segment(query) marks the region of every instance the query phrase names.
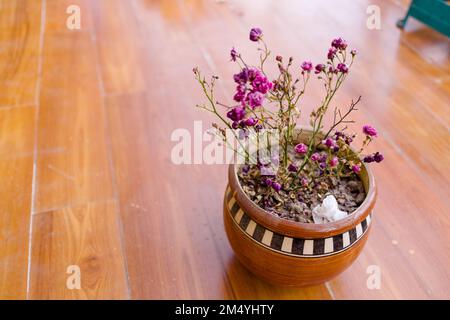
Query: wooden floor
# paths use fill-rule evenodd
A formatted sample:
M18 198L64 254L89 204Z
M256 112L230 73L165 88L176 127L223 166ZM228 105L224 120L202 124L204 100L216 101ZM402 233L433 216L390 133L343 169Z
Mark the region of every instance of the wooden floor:
M412 20L403 33L395 27L395 21L404 14L407 1L365 0L314 1L112 0L0 0L0 297L4 299L150 299L154 298L233 299L347 299L450 298L450 133L450 40ZM300 289L271 286L254 277L236 260L225 236L222 218L222 199L226 181L226 166L191 165L177 166L170 161L172 131L177 128L193 129L194 120L204 120L204 129L213 119L193 107L203 99L192 74L192 67L197 66L207 74L215 73L222 76L218 89L222 97L230 98L234 86L229 77L237 70L229 61L229 48L234 45L247 56L254 57L254 44L247 41L249 27L261 26L274 54L293 55L297 63L305 59L321 62L333 36L342 36L361 53L352 73L336 100L339 105L361 94L363 102L356 120L376 126L382 136L373 147L382 151L387 159L382 165L374 166L379 192L372 231L365 250L354 264L340 276L324 285ZM81 7L81 30L67 30L67 7L73 3ZM381 8L381 30L368 30L366 7L374 3ZM79 265L81 272L81 289L69 290L66 285L70 265ZM374 265L381 271L381 288L372 290L367 287L368 267ZM304 102L305 115L321 95L321 89L312 86Z

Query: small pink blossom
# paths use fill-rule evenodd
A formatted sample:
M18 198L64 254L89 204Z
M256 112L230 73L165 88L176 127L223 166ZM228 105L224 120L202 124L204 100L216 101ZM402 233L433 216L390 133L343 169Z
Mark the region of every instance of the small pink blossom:
M337 66L337 70L342 73L348 73L349 70L346 64L344 63L339 63Z
M260 92L263 94L265 94L271 89L272 89L273 84L267 78L261 74L257 74L252 82L253 91L254 90Z
M245 92L243 91L237 91L234 96L233 99L237 102L241 102L245 97Z
M318 161L322 158L321 157L319 153L313 153L311 156L311 160L314 161Z
M304 144L302 143L295 145L295 151L300 154L304 154L308 151L308 147Z
M332 138L328 138L324 140L322 140L322 144L328 147L329 148L333 148L337 146L335 140L332 139Z
M255 27L250 30L249 38L250 40L255 42L260 40L262 36L262 31L259 27Z
M310 61L304 61L301 66L302 70L306 72L310 72L312 70L313 66L312 62Z
M234 121L238 121L243 119L246 113L244 108L242 107L236 107L227 112L227 117Z
M317 64L315 67L315 74L319 74L320 72L324 71L326 67L325 64Z
M257 122L258 121L254 118L249 118L244 121L246 122L244 122L246 126L254 126Z
M358 172L359 174L361 170L361 166L356 164L353 164L351 168L353 172L358 174Z
M279 192L280 191L282 187L280 183L276 182L273 182L271 186L272 186L273 189L277 192Z
M328 51L327 57L329 60L333 60L336 54L337 50L334 48L330 48Z
M233 47L230 51L231 60L233 61L237 61L236 60L239 55L235 48Z
M378 134L376 129L373 127L369 125L364 125L363 128L363 133L367 135L367 136L376 137L377 137Z
M336 167L339 162L339 159L336 157L332 157L334 158L330 159L329 163L330 167Z
M264 95L260 92L256 91L248 94L246 99L248 102L251 108L253 109L262 105L264 99Z
M347 46L347 44L345 40L341 38L337 38L333 40L331 45L335 48L341 50L345 50Z

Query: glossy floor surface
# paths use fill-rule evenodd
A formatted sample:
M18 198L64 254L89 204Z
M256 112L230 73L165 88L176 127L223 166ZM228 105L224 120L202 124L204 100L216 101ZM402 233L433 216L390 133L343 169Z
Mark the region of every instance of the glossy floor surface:
M407 1L365 0L314 1L112 0L0 0L0 297L4 299L92 299L187 298L236 299L250 298L279 299L450 298L450 253L449 154L450 42L445 37L412 20L403 33L395 27L396 20L404 15ZM225 236L222 218L222 199L226 181L226 165L174 165L171 160L171 134L175 128L186 128L192 132L195 120L204 120L204 130L214 119L193 107L204 99L193 78L192 67L197 65L206 74L219 74L218 90L222 98L230 100L234 86L230 77L237 67L229 62L228 50L234 45L250 59L256 58L255 45L247 40L249 28L260 25L274 54L293 55L297 64L305 59L321 62L332 38L340 35L359 51L358 60L337 98L336 105L343 105L359 95L364 96L356 120L376 126L381 136L371 148L383 152L386 159L382 165L374 166L379 191L372 229L366 248L356 262L339 277L323 285L299 289L272 286L254 277L236 260ZM367 8L372 3L381 8L381 30L367 29ZM78 5L81 10L81 29L69 30L66 25L69 5ZM322 88L313 84L302 104L306 115L322 95ZM73 277L78 269L81 273L81 289L73 288ZM373 288L373 274L381 275L379 288Z

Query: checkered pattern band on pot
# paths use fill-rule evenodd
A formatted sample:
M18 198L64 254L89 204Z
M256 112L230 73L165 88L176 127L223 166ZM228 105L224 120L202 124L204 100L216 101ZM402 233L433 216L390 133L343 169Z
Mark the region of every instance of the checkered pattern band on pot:
M228 185L226 193L226 205L229 213L235 225L248 237L259 244L273 251L283 254L303 258L308 257L312 258L333 255L348 249L362 238L367 231L371 222L371 214L353 228L343 233L326 238L304 239L285 236L272 231L259 224L250 218L240 207L235 198L235 195Z

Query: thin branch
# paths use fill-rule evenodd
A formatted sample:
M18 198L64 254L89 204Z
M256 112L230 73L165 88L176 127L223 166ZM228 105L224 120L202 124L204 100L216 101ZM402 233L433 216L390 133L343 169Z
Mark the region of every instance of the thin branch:
M358 110L356 106L361 100L361 96L359 96L357 100L355 102L352 100L348 110L347 111L344 115L342 115L340 110L338 110L339 118L338 122L337 120L336 122L336 113L337 107L334 112L334 117L333 124L325 135L324 138L325 139L329 136L332 131L339 125L343 123L352 123L355 121L349 120L345 120L352 112Z

